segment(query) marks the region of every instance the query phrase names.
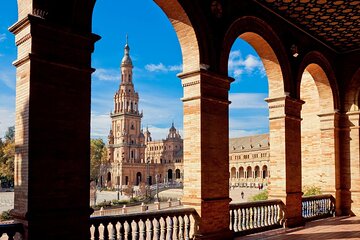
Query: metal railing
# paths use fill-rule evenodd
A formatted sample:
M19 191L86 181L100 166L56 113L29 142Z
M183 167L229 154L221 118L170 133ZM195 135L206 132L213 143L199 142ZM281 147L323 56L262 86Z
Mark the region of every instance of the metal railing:
M302 215L306 222L307 221L311 221L317 219L329 217L334 216L335 212L335 199L331 194L328 194L324 195L320 195L303 197L302 200Z
M198 221L198 216L194 208L179 208L181 209L166 210L150 211L138 213L132 213L113 216L106 216L90 217L90 227L91 239L95 240L104 239L129 239L133 240L142 239L169 239L186 240L191 239L196 232Z
M285 220L285 216L284 205L281 200L268 200L264 201L260 201L241 203L234 204L230 204L230 230L234 231L235 236L239 236L268 230L277 228L282 227Z
M0 238L3 239L13 240L15 236L16 235L20 235L20 237L23 231L23 227L22 224L18 223L0 223ZM8 235L7 236L7 238L6 238L4 234Z

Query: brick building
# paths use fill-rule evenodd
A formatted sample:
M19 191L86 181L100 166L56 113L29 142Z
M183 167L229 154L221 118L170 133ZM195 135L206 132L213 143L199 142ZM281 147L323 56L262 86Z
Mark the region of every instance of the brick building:
M269 181L270 173L270 160L270 151L269 134L261 134L257 135L235 138L229 138L229 156L230 186L255 187L261 184L267 185Z
M183 141L179 133L174 126L174 124L170 127L168 135L165 139L157 141L153 141L149 130L143 131L141 121L143 113L139 111L139 95L135 90L133 82L133 66L130 54L130 48L127 42L124 49L124 56L121 62L121 82L118 90L114 96L114 110L110 115L112 123L110 132L108 138L108 162L101 167L101 185L112 187L119 185L137 185L148 182L151 184L155 183L155 177L158 177L158 182L171 182L174 180L181 181L183 170L182 159Z

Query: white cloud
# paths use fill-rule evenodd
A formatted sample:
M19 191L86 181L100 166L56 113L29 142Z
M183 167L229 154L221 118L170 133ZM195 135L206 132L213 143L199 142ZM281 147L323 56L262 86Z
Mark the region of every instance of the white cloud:
M264 109L268 108L268 107L267 103L263 100L267 97L267 94L263 93L231 93L230 92L229 97L230 102L231 100L230 109Z
M263 64L260 58L251 54L247 55L245 59L241 56L241 54L239 50L235 50L230 52L228 63L229 74L236 78L240 77L243 73L251 74L255 73L259 73L263 76L265 76L265 70L263 66Z
M268 116L262 115L257 115L259 116L240 117L242 116L236 117L230 117L229 122L229 129L230 127L229 136L232 137L237 137L246 136L264 133L268 132L269 127L269 123Z
M120 70L118 69L111 69L97 68L93 75L93 78L102 81L119 81L120 79Z
M109 114L104 114L93 112L91 114L91 137L94 138L101 138L105 140L106 140L110 129L111 123L110 117Z
M182 65L170 65L166 66L162 63L158 63L160 64L147 64L145 67L146 70L150 72L171 72L175 71L178 72L182 71Z
M229 138L235 138L239 137L250 136L260 134L264 133L263 132L258 130L248 130L230 129L229 134Z
M0 42L2 42L6 40L7 38L5 33L0 33Z
M11 69L0 69L0 81L9 88L13 90L15 90L16 84L15 68Z

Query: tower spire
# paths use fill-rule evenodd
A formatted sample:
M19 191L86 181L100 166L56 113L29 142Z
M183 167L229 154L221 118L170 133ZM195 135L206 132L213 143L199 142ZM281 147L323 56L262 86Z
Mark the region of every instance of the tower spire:
M130 57L130 48L128 42L128 34L126 34L126 43L124 49L124 55L122 59L121 66L123 67L127 66L125 67L131 67L131 68L133 67L131 58Z

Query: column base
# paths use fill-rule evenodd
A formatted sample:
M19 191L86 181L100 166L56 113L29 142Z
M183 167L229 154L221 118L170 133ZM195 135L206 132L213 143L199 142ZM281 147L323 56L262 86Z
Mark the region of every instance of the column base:
M287 218L284 223L284 227L289 228L293 228L303 226L305 225L305 221L303 217L301 216L299 217L297 217Z

